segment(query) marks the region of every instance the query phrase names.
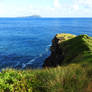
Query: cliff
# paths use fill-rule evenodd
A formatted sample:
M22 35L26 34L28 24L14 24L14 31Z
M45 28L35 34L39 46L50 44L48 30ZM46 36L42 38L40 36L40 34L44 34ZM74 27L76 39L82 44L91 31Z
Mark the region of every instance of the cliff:
M81 35L77 36L70 34L57 34L52 41L52 45L50 49L51 51L51 55L46 59L44 64L43 67L55 67L59 65L66 65L72 63L78 63L87 64L92 62L92 38L87 36L88 35Z

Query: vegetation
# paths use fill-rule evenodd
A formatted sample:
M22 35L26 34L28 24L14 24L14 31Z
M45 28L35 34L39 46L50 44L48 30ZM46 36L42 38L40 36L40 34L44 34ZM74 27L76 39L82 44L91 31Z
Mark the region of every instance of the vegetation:
M58 38L60 42L65 41L66 41L75 37L76 37L76 35L68 34L63 33L61 34L57 34L56 36L57 40Z
M77 63L81 64L79 63L83 63L84 65L84 63L91 64L92 66L92 37L88 37L87 35L81 35L77 36L71 39L67 40L66 40L58 45L61 47L58 47L62 49L63 57L64 55L64 60L61 62L64 64Z
M10 69L2 70L2 72L0 74L0 92L92 92L92 67L90 67L87 65L71 64L67 66L58 67L56 68L52 68L40 70L18 70Z

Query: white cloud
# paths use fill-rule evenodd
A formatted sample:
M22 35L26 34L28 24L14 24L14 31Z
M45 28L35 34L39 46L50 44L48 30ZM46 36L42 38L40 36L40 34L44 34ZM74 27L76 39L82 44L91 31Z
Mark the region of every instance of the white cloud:
M92 7L92 0L84 0L86 1L82 0L78 0L78 4L84 5L85 6Z
M31 4L29 8L29 5L27 8L26 6L22 7L18 6L16 8L16 5L11 5L11 6L5 3L1 3L0 1L0 17L11 17L24 16L28 16L29 14L29 16L33 13L31 13L33 10L31 6Z
M81 8L83 8L87 9L87 8L91 9L92 7L92 0L84 0L86 1L82 0L75 0L75 4Z
M74 10L79 10L79 6L80 5L77 4L73 5Z
M28 16L37 14L45 17L83 17L81 16L85 17L87 16L87 17L91 16L92 18L92 0L84 0L86 1L82 0L75 0L72 2L67 2L61 3L60 0L53 0L52 4L55 6L50 6L52 5L48 4L48 6L40 5L41 6L29 5L27 7L26 3L24 6L21 6L21 4L16 7L16 5L12 5L10 6L9 4L5 3L1 2L3 3L0 2L0 18L1 16L5 17L10 16L10 17L21 16ZM47 0L43 1L45 2ZM69 0L71 1L73 0ZM49 1L47 2L49 3Z
M4 8L4 4L2 3L0 3L0 14L4 13L5 9Z
M54 7L56 8L60 8L61 5L60 4L59 0L54 0Z

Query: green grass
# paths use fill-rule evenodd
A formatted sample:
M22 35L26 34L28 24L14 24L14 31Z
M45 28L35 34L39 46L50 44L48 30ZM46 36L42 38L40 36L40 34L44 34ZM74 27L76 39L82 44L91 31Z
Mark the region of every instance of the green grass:
M62 67L52 68L40 70L18 70L10 69L2 70L2 72L0 74L0 92L92 92L92 88L91 90L92 84L91 86L92 78L92 67L86 66L88 65L71 64L70 65Z
M83 62L88 63L92 63L92 37L88 37L87 35L81 35L77 36L71 39L67 40L63 41L65 42L60 43L60 47L59 48L63 49L61 50L63 53L64 57L63 64L78 63L85 63Z
M75 35L63 33L60 34L58 34L57 33L56 38L60 40L59 41L58 43L60 43L66 40L66 41L75 37L77 36Z

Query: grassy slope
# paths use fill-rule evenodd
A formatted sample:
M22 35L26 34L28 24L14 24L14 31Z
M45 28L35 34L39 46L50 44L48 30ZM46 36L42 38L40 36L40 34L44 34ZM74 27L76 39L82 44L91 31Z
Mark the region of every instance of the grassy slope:
M73 64L63 67L52 68L40 70L27 70L23 71L10 69L3 70L0 74L0 92L92 92L92 67L82 66L78 64Z
M59 43L66 40L66 41L75 37L77 36L75 35L69 34L61 33L63 34L58 34L57 33L56 38L59 39Z
M86 63L89 64L90 63L91 65L92 61L92 38L87 36L88 35L82 35L78 36L72 39L65 41L64 42L60 44L60 48L64 49L63 50L63 54L65 58L64 57L63 63L69 63L67 64L74 63L84 63L82 64Z

